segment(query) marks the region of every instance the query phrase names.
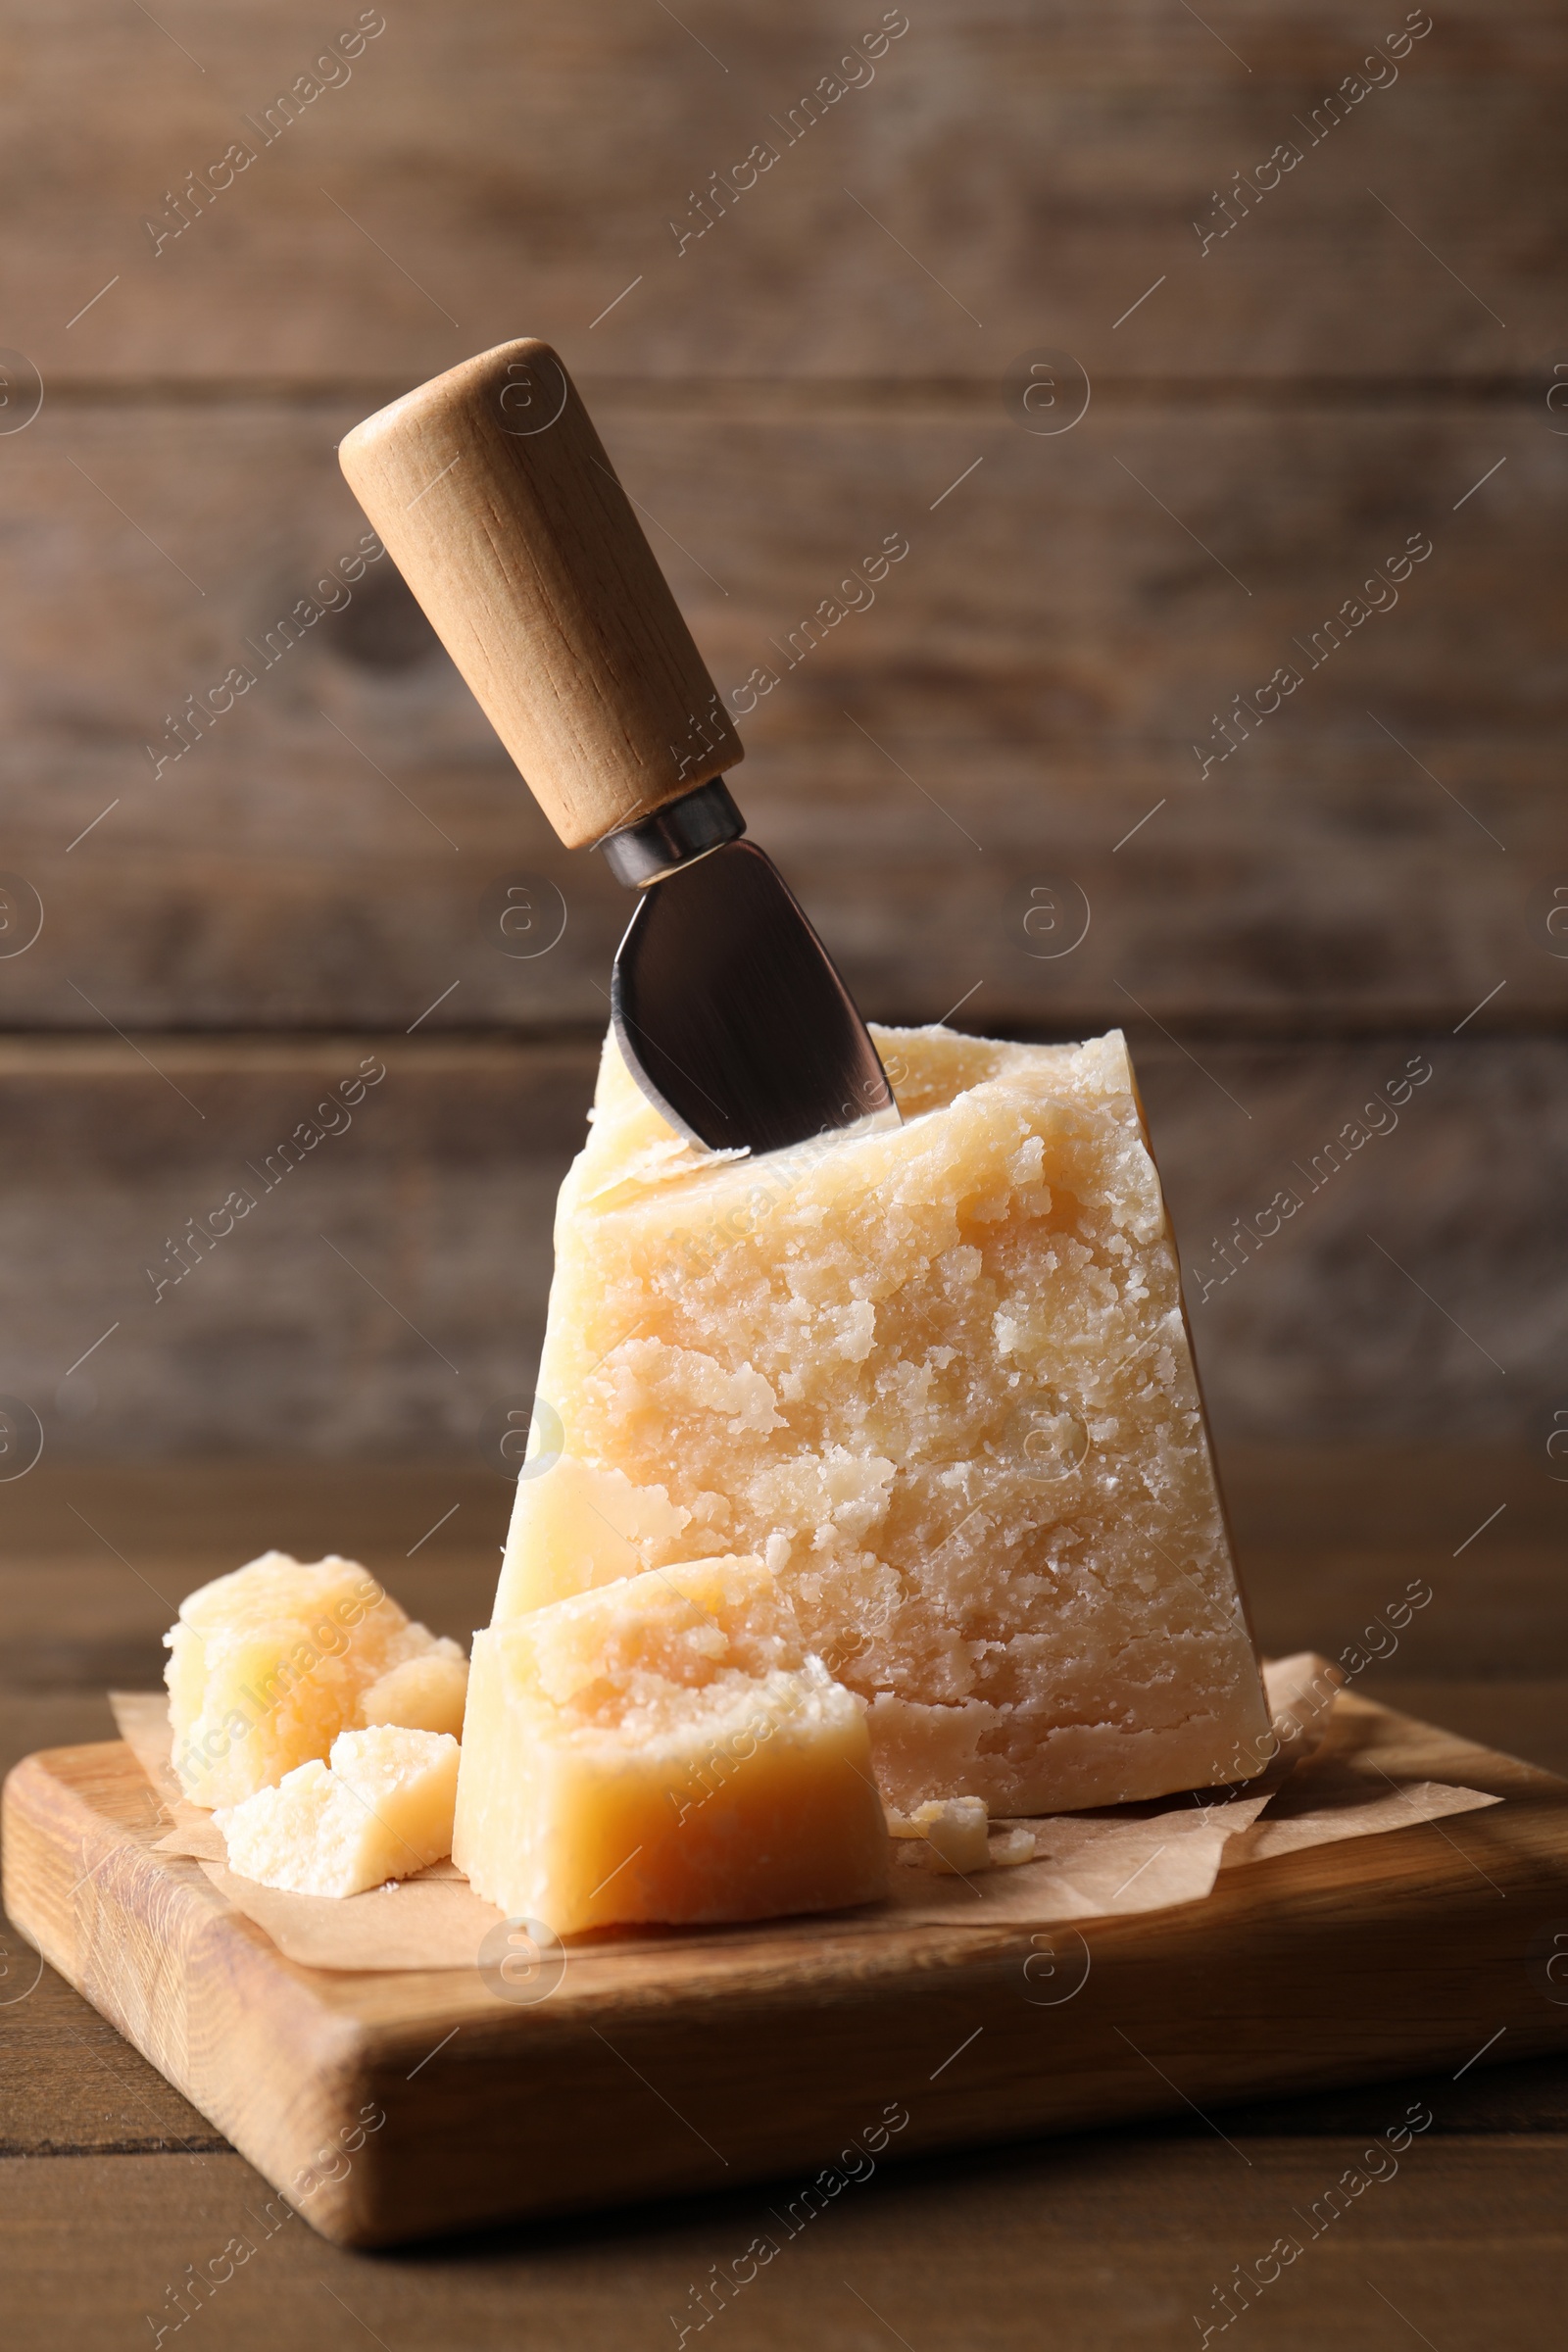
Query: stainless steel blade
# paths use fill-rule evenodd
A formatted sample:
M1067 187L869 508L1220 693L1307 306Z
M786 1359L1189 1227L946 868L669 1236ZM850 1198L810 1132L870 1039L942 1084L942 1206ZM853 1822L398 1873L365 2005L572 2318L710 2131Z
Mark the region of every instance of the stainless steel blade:
M771 1152L827 1132L869 1124L898 1126L900 1115L866 1026L819 939L772 861L749 840L731 840L646 885L616 955L612 983L612 1018L622 1053L642 1088L680 1131L707 1148Z

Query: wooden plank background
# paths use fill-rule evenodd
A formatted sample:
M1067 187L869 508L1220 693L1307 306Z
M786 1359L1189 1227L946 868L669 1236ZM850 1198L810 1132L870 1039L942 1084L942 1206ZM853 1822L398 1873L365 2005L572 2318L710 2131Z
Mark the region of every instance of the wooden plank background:
M52 1460L191 1453L472 1459L491 1411L528 1387L548 1274L550 1200L580 1130L622 900L595 858L561 852L385 561L321 595L337 607L264 668L268 632L360 545L334 444L372 405L503 335L542 332L571 360L721 689L772 667L735 785L873 1014L1048 1037L1130 1028L1184 1249L1203 1374L1225 1441L1508 1439L1542 1463L1563 1388L1566 960L1547 922L1568 866L1560 792L1568 421L1546 399L1568 343L1555 269L1568 215L1561 138L1568 26L1545 1L1444 9L1329 129L1325 99L1406 21L1402 10L1239 1L1205 17L1151 0L911 7L565 5L367 11L284 128L265 112L325 54L326 21L291 0L263 14L18 2L1 36L0 181L28 230L0 256L0 541L3 919L0 961L0 1083L11 1149L0 1209L0 1388L38 1414ZM276 1198L155 1304L169 1245L367 1055L389 1075ZM1414 1055L1432 1080L1230 1280L1222 1246ZM787 635L889 533L909 545L865 609L789 668ZM1312 634L1411 540L1431 549L1331 655ZM257 683L175 761L170 720L239 662ZM495 906L513 880L532 889L540 954L502 954ZM1066 353L1054 382L1065 431L1021 399L1028 365ZM1259 725L1256 693L1287 662L1302 683ZM807 129L800 100L832 73L841 91ZM1261 194L1258 168L1287 141L1300 159ZM737 195L759 141L777 158Z

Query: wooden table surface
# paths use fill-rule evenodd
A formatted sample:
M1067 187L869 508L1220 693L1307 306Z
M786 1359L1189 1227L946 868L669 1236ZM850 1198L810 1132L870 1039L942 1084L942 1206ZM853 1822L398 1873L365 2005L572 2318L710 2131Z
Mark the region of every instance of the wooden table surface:
M830 2352L1028 2346L1103 2352L1196 2344L1223 2318L1213 2292L1289 2231L1305 2249L1238 2322L1260 2352L1426 2343L1438 2352L1494 2352L1554 2341L1568 2280L1568 2063L1500 2064L1502 2048L1452 2076L1348 2090L1164 2125L885 2168L841 2194L721 2311L699 2300L705 2279L739 2263L777 2198L765 2187L370 2257L328 2248L117 2034L7 1932L0 1990L0 2200L11 2345L84 2352L175 2336L178 2283L239 2240L252 2252L184 2323L228 2347L382 2345L390 2352L657 2346L720 2328L730 2352L812 2342ZM110 1736L103 1687L156 1681L160 1633L184 1590L270 1543L354 1549L441 1630L466 1632L486 1613L506 1491L457 1466L49 1469L0 1490L0 1731L6 1766L32 1747ZM1559 1772L1568 1772L1562 1523L1568 1505L1544 1457L1454 1452L1239 1454L1225 1464L1260 1641L1275 1651L1308 1642L1338 1654L1418 1575L1434 1598L1359 1688ZM1418 2100L1434 2121L1313 2239L1298 2220ZM418 1538L455 1501L461 1508L438 1537Z

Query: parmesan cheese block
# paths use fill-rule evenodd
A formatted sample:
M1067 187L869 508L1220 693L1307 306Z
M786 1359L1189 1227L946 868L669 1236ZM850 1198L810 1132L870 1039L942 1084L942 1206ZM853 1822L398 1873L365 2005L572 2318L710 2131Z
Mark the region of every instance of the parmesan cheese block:
M410 1619L362 1566L335 1556L308 1565L273 1551L199 1589L182 1601L177 1624L166 1636L173 1760L187 1798L206 1807L231 1806L311 1759L323 1759L340 1732L362 1725L386 1724L458 1734L467 1668L460 1647Z
M935 1028L876 1032L906 1118L902 1131L831 1137L754 1160L688 1146L645 1100L607 1040L589 1140L563 1187L556 1227L557 1267L537 1389L564 1424L564 1450L523 1466L494 1615L498 1633L546 1603L674 1561L738 1550L761 1554L793 1601L808 1647L867 1702L878 1778L893 1808L969 1794L1004 1817L1145 1798L1261 1770L1268 1720L1227 1540L1182 1305L1177 1259L1124 1042L1117 1032L1073 1048L998 1044Z
M563 1935L616 1923L740 1920L839 1907L874 1898L885 1887L888 1842L872 1773L863 1706L807 1651L791 1607L760 1560L727 1557L670 1566L572 1597L476 1635L452 1855L476 1891L514 1916L539 1920Z
M224 1836L230 1870L267 1886L319 1896L345 1897L392 1880L410 1877L451 1851L460 1749L453 1736L390 1726L343 1733L332 1743L329 1764L314 1758L286 1773L281 1781L214 1815Z

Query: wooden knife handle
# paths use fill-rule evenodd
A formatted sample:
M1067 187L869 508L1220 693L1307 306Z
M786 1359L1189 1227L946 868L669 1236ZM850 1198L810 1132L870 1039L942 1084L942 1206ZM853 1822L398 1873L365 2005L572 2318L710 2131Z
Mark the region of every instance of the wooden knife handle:
M343 472L410 587L563 841L571 848L595 842L732 767L743 756L740 741L570 377L549 344L523 337L469 360L375 413L346 435L339 452Z

